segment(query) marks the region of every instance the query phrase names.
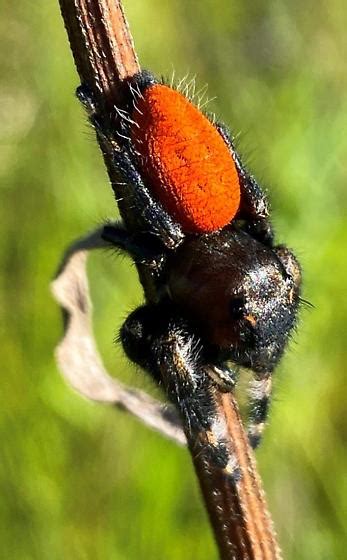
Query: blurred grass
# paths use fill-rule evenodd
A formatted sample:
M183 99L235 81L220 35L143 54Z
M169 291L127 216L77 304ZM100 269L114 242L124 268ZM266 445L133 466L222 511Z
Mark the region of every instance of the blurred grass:
M117 411L87 403L65 386L54 366L53 349L61 333L60 315L47 287L66 243L117 211L98 150L73 93L78 82L56 0L27 3L2 0L0 64L1 74L0 96L1 260L1 359L3 372L0 395L1 404L0 520L1 556L7 560L83 559L210 559L216 555L187 454ZM303 309L298 330L278 372L270 426L258 457L275 523L287 560L343 559L346 553L346 414L345 410L347 226L346 215L347 82L346 11L344 0L324 2L247 2L226 0L194 2L127 1L125 5L141 62L158 74L196 74L201 85L208 81L210 96L218 95L210 107L241 136L240 145L256 175L269 189L279 241L285 241L299 254L304 270L304 296L316 306L313 310ZM134 271L127 260L108 258L101 254L92 258L91 274L95 306L95 329L109 369L124 380L150 389L149 380L136 374L111 342L125 315L142 300Z

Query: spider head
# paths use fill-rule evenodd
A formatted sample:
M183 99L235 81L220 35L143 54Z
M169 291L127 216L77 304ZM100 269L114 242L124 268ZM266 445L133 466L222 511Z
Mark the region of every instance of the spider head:
M187 239L174 258L169 279L169 290L172 298L197 324L205 340L227 358L242 366L249 367L256 371L271 371L277 363L282 353L289 335L294 325L298 306L301 275L298 263L290 251L282 246L273 249L262 244L244 232L231 229L226 229L215 234Z

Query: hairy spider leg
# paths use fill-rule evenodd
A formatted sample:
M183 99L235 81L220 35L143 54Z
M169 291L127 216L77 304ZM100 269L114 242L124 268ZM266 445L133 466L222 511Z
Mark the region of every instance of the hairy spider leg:
M236 218L245 219L245 225L243 229L253 237L271 248L273 245L274 234L269 218L269 204L266 195L258 184L254 177L247 172L235 148L232 137L228 128L222 123L215 123L215 126L229 148L239 174L241 195L239 211Z
M250 384L249 394L250 404L248 430L248 438L253 449L257 448L260 444L268 415L272 388L272 376L270 372L268 374L256 376Z
M175 309L169 300L156 305L146 305L138 308L127 318L120 331L120 338L125 352L129 359L147 371L157 383L164 384L168 398L176 406L180 412L189 444L193 451L204 454L207 460L211 461L214 468L221 468L225 475L238 479L240 475L238 466L228 440L226 426L218 414L213 396L215 389L206 370L203 358L203 348L200 340L190 325Z
M157 238L150 234L146 235L137 233L129 233L122 222L109 222L103 226L102 234L102 238L110 243L115 249L119 249L126 252L133 258L134 262L148 265L150 268L152 262L162 257L162 248L157 240Z
M128 200L128 207L134 208L134 216L139 220L143 230L153 234L169 249L174 249L184 240L184 235L180 226L164 209L158 201L154 199L150 191L143 182L140 174L135 167L126 149L113 152L113 158L115 165L126 183L126 185L121 185L121 191L123 190Z
M180 244L184 237L181 227L164 209L158 201L154 199L150 191L144 183L134 163L134 159L127 148L121 145L120 139L116 138L99 114L94 96L88 87L81 85L77 90L76 95L86 109L89 116L89 120L102 140L103 148L111 153L114 165L121 179L112 185L114 191L118 199L126 199L128 209L133 209L132 214L138 222L138 229L147 231L158 237L168 249L174 249Z
M162 294L165 293L165 268L167 260L167 254L163 249L163 245L157 237L150 233L147 234L138 232L130 233L126 230L122 222L111 222L104 225L101 238L110 243L110 247L124 252L128 254L136 265L144 265L150 272L156 294L156 300L161 298Z

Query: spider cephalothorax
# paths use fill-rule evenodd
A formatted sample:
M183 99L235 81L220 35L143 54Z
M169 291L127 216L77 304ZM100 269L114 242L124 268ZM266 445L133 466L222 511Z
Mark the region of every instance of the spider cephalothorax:
M148 371L156 381L161 382L164 376L169 398L178 406L185 420L186 429L198 432L203 429L212 434L208 439L217 461L230 471L220 428L214 433L215 418L213 407L208 397L216 383L222 390L232 390L235 383L235 372L240 365L252 369L255 375L253 386L249 433L253 446L258 444L266 418L271 388L271 374L281 356L296 319L301 279L300 268L294 256L286 247L274 245L267 200L259 185L243 166L226 127L213 122L178 91L158 81L148 72L142 72L129 81L128 103L121 109L115 108L114 115L104 115L97 107L86 87L79 88L78 96L87 109L105 150L111 151L119 182L113 185L117 198L122 198L132 214L131 225L111 224L104 227L104 237L113 245L129 253L137 265L145 268L153 283L153 298L128 317L121 330L120 339L129 358ZM112 123L118 118L117 129Z
M228 227L217 233L188 240L178 248L173 260L168 279L168 285L171 298L192 316L200 326L203 336L215 348L215 357L222 356L257 372L270 372L277 363L283 351L286 340L295 320L296 303L298 296L298 287L295 280L295 274L298 266L293 256L288 250L281 247L271 249L238 228Z

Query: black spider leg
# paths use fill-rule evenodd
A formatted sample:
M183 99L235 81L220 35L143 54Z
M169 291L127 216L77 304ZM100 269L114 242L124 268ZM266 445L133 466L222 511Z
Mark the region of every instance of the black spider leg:
M225 475L235 478L239 478L239 469L227 438L227 427L217 413L214 398L215 389L206 370L203 358L203 348L199 338L194 333L188 322L179 315L171 303L166 300L157 305L148 305L137 308L127 319L120 330L120 339L128 357L148 372L157 383L164 386L169 399L178 409L181 415L190 447L194 453L203 453L214 468L221 468Z
M156 269L164 258L163 248L159 241L153 236L151 234L139 233L129 233L122 222L109 222L103 226L102 238L110 243L115 248L124 251L130 255L136 264L144 264L151 268Z
M255 374L254 380L250 382L249 399L249 409L248 432L248 437L252 448L257 448L261 441L266 424L266 422L268 415L272 389L272 376L270 372L266 374Z
M184 234L179 224L167 213L159 202L154 199L150 191L143 182L140 174L136 169L129 155L125 149L113 153L114 164L124 179L125 184L120 184L121 189L117 188L117 192L121 192L126 198L128 207L132 208L134 216L137 218L139 231L143 230L148 232L157 237L164 245L167 249L175 249L184 240Z
M215 126L227 145L231 153L237 169L240 181L241 195L240 207L237 218L245 221L243 229L253 237L263 243L271 247L273 246L273 238L274 236L271 224L269 220L269 204L266 196L253 176L247 172L236 150L228 128L223 123L216 123Z
M144 265L151 275L155 296L155 301L161 299L163 295L166 295L166 272L167 252L163 250L163 246L157 238L150 234L142 233L129 233L124 226L122 222L113 222L105 225L102 234L102 238L110 243L110 247L124 252L128 254L136 265Z
M184 237L181 227L164 209L160 203L154 199L150 191L144 183L140 174L136 168L129 144L128 139L118 135L112 131L106 121L99 112L93 94L87 86L80 85L76 93L78 98L87 110L90 122L95 128L103 147L112 157L119 181L115 182L112 186L118 201L126 201L126 206L134 218L137 230L148 232L159 238L168 249L174 249L180 244ZM111 116L107 121L112 122Z
M265 373L259 371L254 373L254 378L250 385L249 396L250 403L249 408L249 420L248 433L250 442L253 448L257 447L261 441L267 418L271 399L272 385L272 373L280 357L280 355L275 358L273 362L268 364L268 369ZM288 333L295 325L295 318L300 300L301 272L300 266L293 254L286 246L277 245L273 251L283 268L282 274L286 279L289 299L291 303L291 316L288 317L289 324Z

